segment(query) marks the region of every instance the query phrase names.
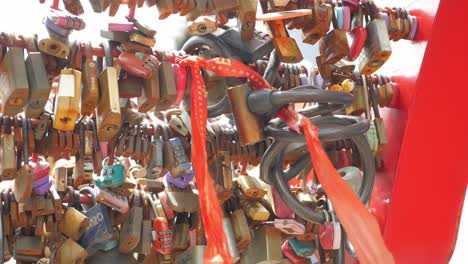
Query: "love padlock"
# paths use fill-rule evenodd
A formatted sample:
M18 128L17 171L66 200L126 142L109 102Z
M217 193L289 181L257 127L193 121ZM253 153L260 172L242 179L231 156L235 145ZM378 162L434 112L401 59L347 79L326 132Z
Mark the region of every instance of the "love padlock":
M94 182L98 188L108 188L119 187L124 183L125 179L125 167L118 159L114 159L118 162L111 165L107 165L109 158L107 157L102 161L103 167L99 175L93 175Z
M323 223L319 230L319 240L321 245L324 250L336 250L340 248L341 238L341 227L340 223L336 221L334 214L332 212L332 221L327 221ZM328 212L324 212L324 214L328 214Z
M193 179L194 178L194 174L193 171L191 171L181 177L176 177L178 178L173 177L170 172L167 172L165 176L166 181L170 183L175 185L177 187L183 189L187 187Z
M83 213L90 219L88 228L81 238L79 242L82 247L86 249L89 255L93 255L109 241L112 239L112 234L113 232L109 217L108 207L104 205L97 203L96 199L95 190L89 187L85 187L79 190L80 193L86 192L90 194L94 205Z
M126 52L122 52L119 57L120 64L124 70L138 77L146 79L150 78L153 73L157 70L159 66L159 62L155 56L139 52L133 53Z
M153 229L152 233L153 237L153 249L157 252L161 254L169 254L172 252L173 246L172 230L170 228L167 219L163 217L158 217L154 220L153 225Z

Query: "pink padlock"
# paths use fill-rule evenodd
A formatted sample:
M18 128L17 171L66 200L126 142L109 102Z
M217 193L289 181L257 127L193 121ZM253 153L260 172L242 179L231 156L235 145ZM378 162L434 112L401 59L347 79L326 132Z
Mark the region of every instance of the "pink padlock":
M39 159L38 155L37 153L33 153L33 154L29 161L29 165L33 168L33 180L35 180L40 179L44 177L49 176L50 170L50 166L48 162L47 162L43 159Z
M134 23L128 22L122 22L120 23L109 23L108 25L108 29L109 31L126 32L130 32L132 31L134 27Z
M273 210L277 218L293 218L294 214L293 212L282 199L276 189L272 186L271 189L273 200L274 207Z
M346 6L344 6L343 9L343 30L346 30L344 31L348 32L350 31L351 23L351 14L350 7Z

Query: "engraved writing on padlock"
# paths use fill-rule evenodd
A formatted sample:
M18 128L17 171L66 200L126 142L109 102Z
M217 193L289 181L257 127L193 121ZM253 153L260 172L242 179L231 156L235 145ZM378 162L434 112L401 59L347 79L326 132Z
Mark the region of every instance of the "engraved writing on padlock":
M159 216L154 220L153 225L153 229L152 233L153 239L153 249L159 253L164 254L168 254L172 251L173 247L173 242L172 237L173 233L171 229L170 229L166 218Z
M175 159L175 163L173 167L170 170L172 177L180 177L186 175L192 171L192 164L189 162L187 157L185 153L185 150L180 139L181 138L172 138L168 141L171 143L174 154Z
M96 186L95 185L96 200L99 202L116 210L123 214L125 214L128 210L128 202L127 197L125 197L114 192L109 189L103 188L102 189Z
M97 251L101 245L105 243L110 240L111 240L113 231L112 228L107 207L101 204L97 203L95 198L94 189L86 187L79 191L86 190L90 193L93 200L93 206L84 213L90 220L88 229L86 231L83 235L80 240L80 245L86 249L87 249L91 256L93 251Z

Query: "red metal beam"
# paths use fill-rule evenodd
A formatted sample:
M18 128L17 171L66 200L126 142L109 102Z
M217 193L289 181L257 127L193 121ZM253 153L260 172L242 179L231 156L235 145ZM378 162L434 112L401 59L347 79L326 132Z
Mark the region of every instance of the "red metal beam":
M468 181L468 167L464 166L468 159L467 149L468 145L468 129L464 115L468 90L462 85L467 54L465 37L453 22L453 18L465 17L468 3L464 1L441 0L433 25L430 20L421 20L422 35L429 38L419 76L413 88L409 82L407 89L411 89L411 95L407 98L400 98L401 107L409 109L406 123L404 109L396 110L388 115L394 118L387 123L387 130L402 130L397 125L406 125L400 152L392 156L398 159L398 163L392 165L397 170L394 177L384 171L379 181L385 182L387 187L393 183L390 196L384 184L377 183L377 191L373 201L377 215L383 215L381 224L384 228L384 237L388 247L394 255L397 263L448 263L454 249L464 197ZM430 7L432 1L420 1L415 1ZM406 57L407 63L414 58ZM384 154L384 160L390 158ZM394 151L392 145L389 151Z

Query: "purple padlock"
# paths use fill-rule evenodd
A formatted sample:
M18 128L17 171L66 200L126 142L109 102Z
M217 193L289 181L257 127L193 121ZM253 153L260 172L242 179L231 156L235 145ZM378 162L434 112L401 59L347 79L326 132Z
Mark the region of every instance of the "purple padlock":
M33 181L33 189L35 194L40 195L44 195L49 191L52 184L52 182L49 176L45 177L44 177L34 180Z
M186 174L181 177L174 178L171 174L170 172L167 172L165 176L165 178L167 182L172 184L179 188L183 189L187 187L193 179L194 178L194 174L193 171L190 171L190 172Z
M74 30L68 29L67 29L56 24L48 18L44 18L44 23L47 29L63 37L68 37L71 33Z

